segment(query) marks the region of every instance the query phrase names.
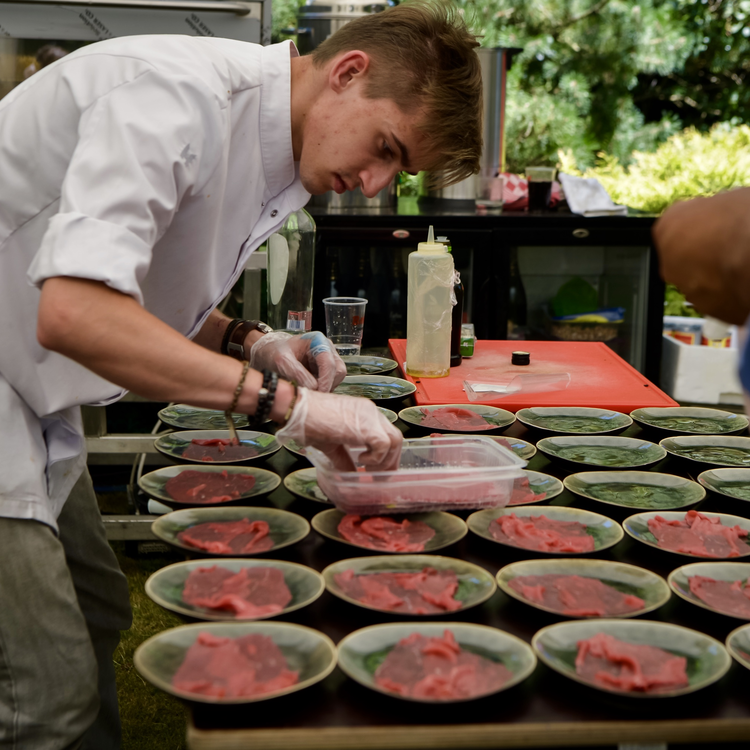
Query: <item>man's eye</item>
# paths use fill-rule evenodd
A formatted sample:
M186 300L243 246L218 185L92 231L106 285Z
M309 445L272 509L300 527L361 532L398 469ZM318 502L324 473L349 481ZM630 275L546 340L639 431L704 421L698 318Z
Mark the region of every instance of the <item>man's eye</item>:
M382 149L385 154L389 156L393 154L392 150L387 142L384 141L382 145Z

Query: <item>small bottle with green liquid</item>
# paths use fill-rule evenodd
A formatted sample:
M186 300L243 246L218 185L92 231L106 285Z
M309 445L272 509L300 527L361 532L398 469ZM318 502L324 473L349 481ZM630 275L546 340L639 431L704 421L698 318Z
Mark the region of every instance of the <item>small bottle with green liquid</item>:
M427 242L419 243L417 251L410 254L408 261L407 324L406 371L411 377L435 378L448 376L450 372L450 354L454 268L453 259L445 244L434 241L433 227L429 226Z

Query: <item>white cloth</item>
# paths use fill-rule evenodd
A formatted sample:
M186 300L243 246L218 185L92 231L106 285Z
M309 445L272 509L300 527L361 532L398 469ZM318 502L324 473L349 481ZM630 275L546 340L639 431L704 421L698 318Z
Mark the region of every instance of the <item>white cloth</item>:
M80 49L34 75L0 101L0 315L4 335L0 351L0 376L10 388L0 403L0 516L33 517L54 527L69 481L57 482L49 472L55 455L80 474L82 441L77 406L86 403L108 403L120 397L123 391L68 359L40 347L35 336L39 288L45 279L62 275L97 280L134 297L151 313L191 338L240 275L252 251L310 198L301 184L293 156L290 118L291 58L297 50L288 42L268 47L217 38L153 35L113 39ZM34 472L5 461L10 445L33 456ZM49 448L47 491L42 493L38 473L39 450ZM33 421L24 434L11 434L5 425ZM30 504L25 512L17 511L21 500ZM34 487L32 498L22 487Z
M595 178L581 178L560 172L557 177L563 188L566 200L571 212L589 217L596 216L619 215L626 215L628 211L627 206L615 204L610 197L603 185Z

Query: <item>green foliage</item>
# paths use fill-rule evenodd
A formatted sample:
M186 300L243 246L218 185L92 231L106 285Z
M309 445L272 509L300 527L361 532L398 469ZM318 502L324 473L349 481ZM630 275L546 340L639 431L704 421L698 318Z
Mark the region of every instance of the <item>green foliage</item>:
M664 315L691 317L701 317L700 313L695 310L693 306L688 304L684 295L672 284L667 284L665 291L665 298Z
M597 178L605 187L614 201L645 211L659 213L674 201L709 195L732 188L750 185L750 127L746 125L734 127L720 123L703 135L692 127L671 137L651 153L635 151L630 166L624 166L616 156L600 153L597 166L584 171L584 176ZM575 155L569 150L559 154L560 169L572 174L578 174Z
M297 13L299 8L305 4L305 0L272 0L272 42L275 43L291 38L296 41L296 34L290 34L284 33L284 30L297 28Z

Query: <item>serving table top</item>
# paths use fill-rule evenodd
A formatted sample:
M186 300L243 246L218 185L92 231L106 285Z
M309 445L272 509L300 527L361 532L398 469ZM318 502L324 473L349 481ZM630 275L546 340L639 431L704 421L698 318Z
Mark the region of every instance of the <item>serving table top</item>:
M347 750L441 748L561 747L626 743L672 742L711 743L746 740L750 732L750 672L736 663L719 682L693 694L677 698L621 699L563 678L540 662L531 677L516 687L479 700L443 705L427 705L394 699L359 686L337 669L320 684L284 697L238 707L191 706L187 738L189 750ZM512 633L529 642L538 629L564 619L516 601L499 590L485 604L441 619L486 624ZM312 605L284 618L319 629L337 642L352 631L368 625L402 619L349 605L327 592ZM723 641L742 621L695 607L673 595L668 603L645 617L695 628ZM493 574L510 562L547 556L494 544L469 533L464 539L438 553L479 564ZM302 563L320 571L334 561L368 554L363 550L327 540L313 531L303 542L280 551L277 558ZM670 571L694 559L646 547L626 535L618 545L593 556L646 567L666 578ZM254 503L287 509L309 519L327 506L292 496L282 485L266 498ZM545 504L582 507L621 521L634 512L585 500L566 491ZM750 504L710 494L699 509L748 516ZM306 460L283 450L266 460L269 468L283 475L308 465ZM537 452L527 467L563 478L568 473ZM692 469L670 455L650 470L684 475ZM542 436L517 422L503 433L535 443ZM623 435L653 439L634 424ZM398 421L397 425L410 437L425 434Z

